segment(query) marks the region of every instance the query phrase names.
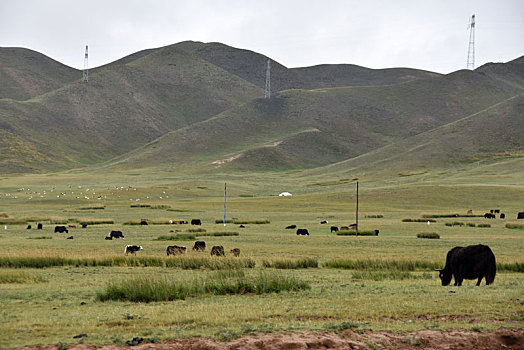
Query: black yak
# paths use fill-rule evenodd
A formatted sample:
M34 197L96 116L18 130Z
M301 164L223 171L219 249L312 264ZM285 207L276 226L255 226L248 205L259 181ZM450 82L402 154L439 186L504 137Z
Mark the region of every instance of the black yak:
M456 247L452 249L447 253L445 269L440 270L439 276L444 287L450 284L453 276L455 280L454 286L461 286L464 279L478 279L476 286L480 285L482 278L486 279L486 285L493 284L496 273L496 262L494 254L488 246L478 244L465 247Z

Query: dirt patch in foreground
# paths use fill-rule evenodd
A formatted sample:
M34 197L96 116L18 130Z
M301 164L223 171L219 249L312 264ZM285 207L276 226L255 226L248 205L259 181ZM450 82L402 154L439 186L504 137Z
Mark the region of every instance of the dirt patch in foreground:
M67 347L71 350L92 350L96 349L109 350L133 349L138 350L236 350L265 350L340 349L476 349L480 350L493 349L524 349L524 329L516 328L497 330L491 333L481 333L470 331L453 330L449 331L423 330L403 335L386 332L374 332L368 331L356 332L347 330L337 333L326 333L304 332L288 334L267 334L243 337L229 342L219 342L209 338L199 338L173 339L161 344L142 343L135 346L122 346L108 345L100 347L82 344L72 344ZM46 346L33 346L14 348L20 350L47 349L58 349L53 345Z

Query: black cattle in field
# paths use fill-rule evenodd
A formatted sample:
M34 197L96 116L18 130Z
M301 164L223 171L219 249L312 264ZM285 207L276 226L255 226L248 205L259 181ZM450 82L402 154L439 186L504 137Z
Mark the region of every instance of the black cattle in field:
M28 224L27 229L31 229L32 227L33 226L29 225Z
M500 217L499 215L500 219L505 219L505 213L500 213Z
M40 223L37 224L37 229L43 229L43 225Z
M240 226L239 224L239 228L245 228L245 225L241 224Z
M324 220L319 223L321 224L328 224L328 221L326 220Z
M174 246L168 246L167 249L167 256L172 255L185 254L187 250L186 247Z
M83 223L81 224L82 228L87 228L88 224L87 223Z
M143 250L143 248L142 246L132 245L127 245L125 248L125 254L127 257L128 253L130 253L136 255L136 252L142 250Z
M374 231L376 236L378 236L379 232L379 230L377 229L375 230Z
M111 231L106 238L107 239L111 239L115 238L116 239L120 238L124 239L124 236L122 232L120 231Z
M202 224L200 219L192 219L191 221L191 225L200 225Z
M298 227L295 225L290 225L285 228L287 229L295 229Z
M112 240L112 237L111 236L107 236L106 235L105 240Z
M517 217L517 219L524 219L524 212L518 212Z
M351 224L349 226L350 229L356 229L357 228L357 224L355 223Z
M74 239L74 237L73 236L69 236L69 237L66 238L68 239Z
M233 248L235 249L231 249L230 252L236 257L238 257L240 254L240 249L238 248Z
M331 232L338 232L339 230L337 226L331 226L330 231Z
M496 209L495 208L494 213L500 213L500 209Z
M143 219L141 219L140 224L141 225L148 225L147 220Z
M225 256L225 254L223 246L213 246L211 251L211 255L221 256Z
M494 219L496 218L495 215L496 214L486 213L484 214L484 218L490 219Z
M308 235L309 237L309 233L307 229L297 229L296 234L299 235Z
M479 244L465 247L456 247L450 250L447 254L445 267L441 270L437 270L443 286L448 286L453 276L455 280L454 286L461 286L464 279L478 279L476 286L480 285L482 278L486 279L486 285L492 284L495 278L496 272L496 262L494 254L488 246Z
M206 247L206 243L203 241L196 241L192 249L194 251L205 251Z
M62 232L68 233L68 231L66 227L64 226L55 226L54 231L56 233L64 233Z

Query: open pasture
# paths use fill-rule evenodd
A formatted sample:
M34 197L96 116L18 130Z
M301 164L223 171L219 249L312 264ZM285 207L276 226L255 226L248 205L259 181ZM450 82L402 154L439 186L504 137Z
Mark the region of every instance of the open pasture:
M227 220L247 223L242 227L233 223L222 224L224 178L215 175L212 179L155 177L149 178L118 174L96 175L61 174L54 176L39 175L1 178L0 183L0 298L3 307L0 316L1 347L31 344L49 344L81 342L97 344L123 344L137 335L157 342L172 337L209 336L223 340L260 332L294 331L303 329L329 331L349 328L400 331L458 328L480 331L524 326L523 290L524 230L505 227L509 223L518 224L516 214L521 208L524 191L520 186L409 184L389 185L385 183L361 184L359 226L361 230L379 230L379 236L338 236L330 231L331 226L346 226L355 222L355 202L354 183L319 186L307 178L295 181L288 175L255 175L246 180L240 175L228 178ZM134 302L127 300L102 301L98 296L111 285L118 286L126 281L166 281L181 285L210 281L238 279L250 281L262 275L278 279L290 278L307 285L305 289L265 293L235 292L221 294L207 292L172 301ZM456 245L488 244L495 254L499 268L494 285L475 287L475 281L466 281L462 287L442 287L433 267L443 267L447 251ZM420 220L426 215L465 214L471 209L475 215L499 208L506 213L506 219L485 219L481 217L436 218L430 222ZM182 257L166 256L167 245L187 246L188 252ZM202 219L202 226L160 223L194 218ZM210 257L209 252L213 245L224 245L226 258ZM144 246L136 256L124 256L124 247L129 244ZM284 227L292 224L308 229L310 236L300 236ZM195 240L204 240L207 245L206 253L190 251ZM54 233L55 222L74 225L67 233ZM104 240L111 230L122 230L125 239ZM23 267L31 259L50 264L44 268ZM438 233L439 239L416 238L420 233ZM124 223L147 219L150 225L128 225ZM174 241L158 240L159 236L178 236L182 239ZM277 196L280 190L289 190L294 196L283 198ZM228 251L240 247L240 258L234 258ZM334 261L351 262L345 267L332 267ZM306 259L318 263L305 268L300 262ZM92 224L82 229L79 222L112 222ZM235 232L239 235L212 235L221 232ZM9 267L14 260L21 264L20 268ZM72 337L82 333L89 335L79 340ZM445 224L454 221L464 222L462 226ZM38 222L43 223L43 230L35 229ZM478 227L488 222L490 227Z

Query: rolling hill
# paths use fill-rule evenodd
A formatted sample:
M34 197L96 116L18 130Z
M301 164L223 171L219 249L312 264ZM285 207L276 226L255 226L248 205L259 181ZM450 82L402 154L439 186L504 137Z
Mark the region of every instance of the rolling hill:
M160 48L141 51L104 66L91 70L89 83L81 83L80 72L29 50L0 48L0 74L18 77L0 91L0 173L25 172L46 172L95 165L117 169L178 165L195 172L222 171L267 171L329 167L344 169L369 167L373 164L386 164L397 172L460 162L477 155L507 152L518 154L524 147L521 122L524 81L523 58L502 64L489 64L472 71L459 71L445 75L405 68L374 70L352 65L325 65L290 69L271 61L272 99L262 99L267 56L217 43L184 42ZM393 155L404 154L409 161L395 163ZM497 137L486 134L488 125L496 131ZM35 80L34 89L28 88L30 79ZM494 125L487 121L502 120ZM454 157L440 157L450 153Z

